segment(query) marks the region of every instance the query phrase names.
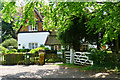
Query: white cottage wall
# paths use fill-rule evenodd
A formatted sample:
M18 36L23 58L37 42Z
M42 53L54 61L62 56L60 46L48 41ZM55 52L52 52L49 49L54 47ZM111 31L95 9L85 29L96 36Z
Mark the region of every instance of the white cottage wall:
M23 45L25 49L29 49L29 43L38 43L38 48L40 45L44 45L48 35L49 35L49 32L37 32L33 33L18 33L18 49L23 49Z

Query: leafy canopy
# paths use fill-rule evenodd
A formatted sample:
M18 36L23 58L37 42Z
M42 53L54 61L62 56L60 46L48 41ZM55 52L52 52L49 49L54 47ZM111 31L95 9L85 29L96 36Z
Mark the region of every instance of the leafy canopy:
M80 18L83 17L80 15L85 15L89 18L89 22L88 22L86 27L88 27L88 31L92 31L95 27L96 29L95 33L98 33L103 31L104 30L102 41L104 43L108 42L108 40L112 40L116 39L117 41L120 30L120 10L120 2L57 2L59 3L54 2L50 2L47 5L42 2L38 2L30 1L31 0L27 1L25 6L23 6L22 12L22 16L20 15L20 11L16 10L18 9L18 6L14 5L17 3L15 2L6 2L4 5L4 9L3 7L2 14L3 14L2 19L3 19L7 22L13 21L13 17L15 17L15 28L19 28L20 26L21 25L29 25L32 23L33 27L35 24L35 20L36 20L33 12L35 7L39 10L41 10L41 14L44 16L43 21L43 27L49 29L55 29L58 31L62 32L66 30L71 23L71 19L72 20L74 19L69 18L73 15ZM27 24L25 24L26 19L27 20L28 18L28 20ZM43 5L42 6L42 7L39 6ZM80 19L79 21L81 21Z

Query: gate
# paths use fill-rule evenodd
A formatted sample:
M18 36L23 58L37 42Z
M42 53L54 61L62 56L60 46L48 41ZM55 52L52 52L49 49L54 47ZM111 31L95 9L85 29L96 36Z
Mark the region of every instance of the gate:
M86 55L88 55L91 53L87 52L72 52L72 53L69 51L65 51L66 63L70 63L71 58L73 58L73 62L74 64L83 65L93 65L93 61L88 59L90 58ZM72 54L74 55L71 55Z
M93 61L88 59L90 58L86 55L89 55L91 53L85 52L75 52L74 55L74 64L78 64L85 65L83 64L88 65L93 65Z

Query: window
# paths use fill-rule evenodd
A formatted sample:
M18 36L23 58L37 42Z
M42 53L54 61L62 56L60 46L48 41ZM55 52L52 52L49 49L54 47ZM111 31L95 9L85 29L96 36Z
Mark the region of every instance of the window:
M29 47L30 49L34 49L38 47L38 43L29 43Z
M38 31L38 24L36 24L34 28L32 25L28 26L30 32L31 31Z
M51 50L57 50L61 49L61 46L57 45L51 45Z
M88 50L88 45L83 45L83 50Z
M54 45L51 45L51 50L54 50Z

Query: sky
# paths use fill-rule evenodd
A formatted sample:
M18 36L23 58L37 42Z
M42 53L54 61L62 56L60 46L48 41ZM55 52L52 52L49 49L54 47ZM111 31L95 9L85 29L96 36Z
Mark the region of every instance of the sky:
M24 6L25 5L25 0L17 0L16 5L18 5L18 6ZM45 1L45 3L48 3L48 0L44 0ZM41 0L33 0L33 1L41 1ZM32 0L31 0L32 1ZM43 0L42 0L43 1ZM21 4L20 3L21 3Z
M112 2L115 1L116 2L116 1L120 1L120 0L31 0L31 1L44 1L45 3L48 3L49 1L53 1L54 2L54 1L57 1L57 2L66 2L67 1L67 2L95 2L95 1L98 1L98 2ZM17 0L17 4L19 6L21 5L19 3L22 3L23 6L25 3L26 0ZM3 0L4 1L4 0ZM5 1L6 1L6 0ZM9 1L9 0L8 0ZM29 0L28 1L29 1Z

